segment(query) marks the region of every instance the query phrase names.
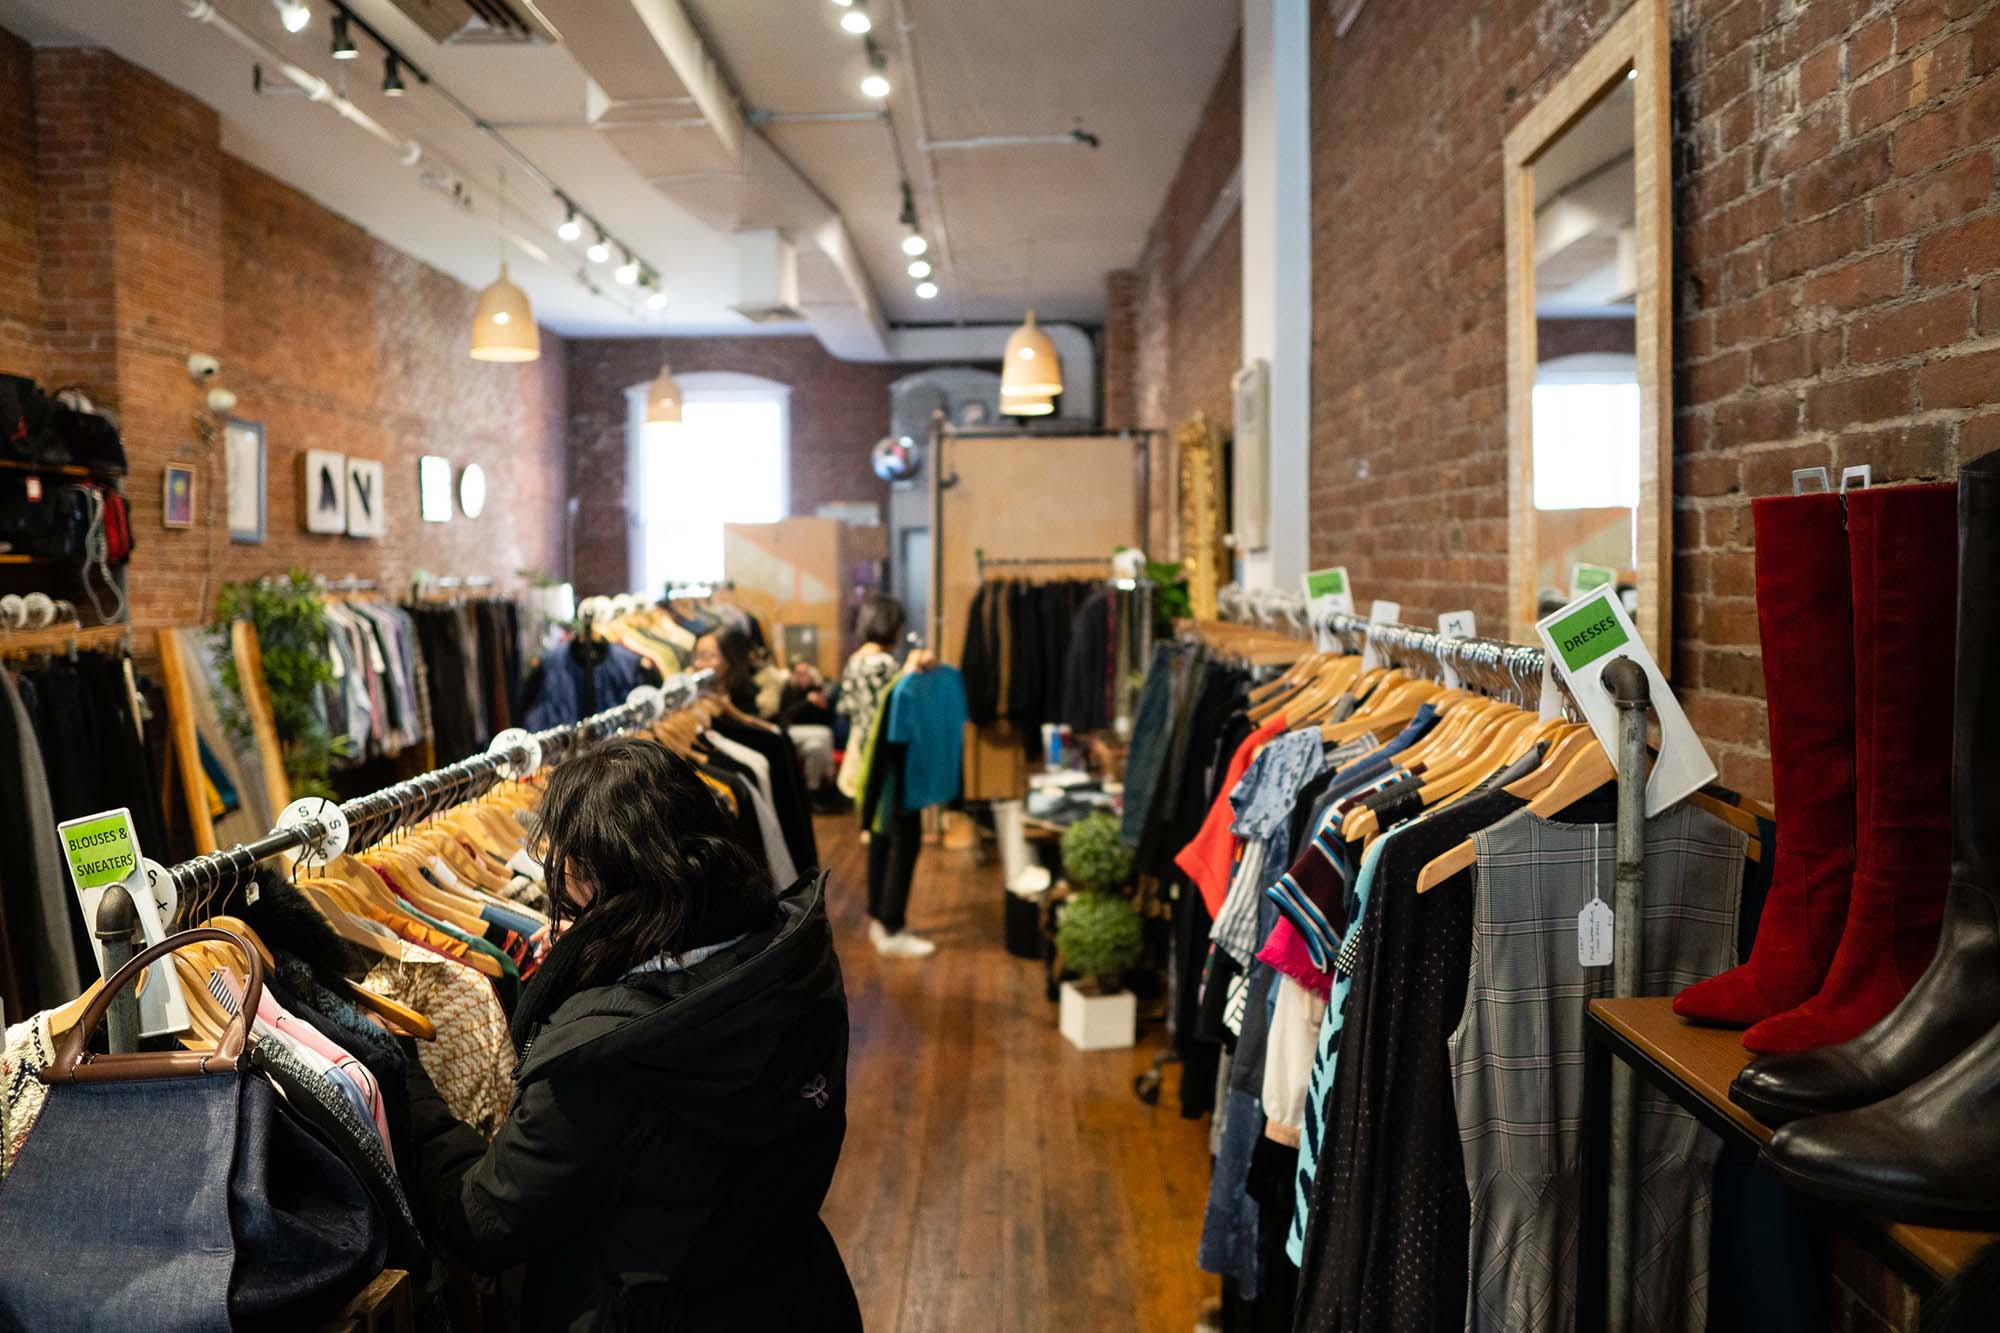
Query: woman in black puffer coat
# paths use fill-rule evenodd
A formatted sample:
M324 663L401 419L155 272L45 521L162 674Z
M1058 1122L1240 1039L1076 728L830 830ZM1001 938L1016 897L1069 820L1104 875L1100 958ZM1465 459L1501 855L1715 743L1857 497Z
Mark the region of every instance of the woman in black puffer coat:
M427 1227L451 1257L480 1273L520 1267L521 1327L531 1330L859 1330L859 1308L836 1245L818 1215L844 1140L848 1016L819 877L776 891L692 766L652 740L619 739L568 760L551 776L541 811L541 854L561 936L525 990L512 1027L521 1056L514 1107L491 1145L451 1116L412 1060L411 1102Z

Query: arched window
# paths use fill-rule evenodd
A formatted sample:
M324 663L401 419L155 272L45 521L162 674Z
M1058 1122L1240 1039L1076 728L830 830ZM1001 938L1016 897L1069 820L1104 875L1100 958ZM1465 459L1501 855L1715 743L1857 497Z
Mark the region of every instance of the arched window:
M628 548L635 589L658 598L669 584L718 581L723 577L723 524L776 521L787 514L789 491L789 385L731 371L675 374L683 394L682 423L645 423L645 384L628 388Z

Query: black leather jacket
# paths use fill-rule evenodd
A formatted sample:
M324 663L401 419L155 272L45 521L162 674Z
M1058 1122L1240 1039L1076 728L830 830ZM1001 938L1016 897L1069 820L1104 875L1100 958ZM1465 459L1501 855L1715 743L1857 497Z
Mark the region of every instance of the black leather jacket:
M518 1093L510 1115L491 1145L453 1118L414 1067L410 1096L427 1228L452 1258L481 1273L524 1265L522 1327L531 1330L860 1330L858 1306L838 1251L818 1216L844 1138L848 1017L842 979L823 908L824 876L802 880L780 897L777 923L684 971L640 973L572 995L536 1035L516 1075Z

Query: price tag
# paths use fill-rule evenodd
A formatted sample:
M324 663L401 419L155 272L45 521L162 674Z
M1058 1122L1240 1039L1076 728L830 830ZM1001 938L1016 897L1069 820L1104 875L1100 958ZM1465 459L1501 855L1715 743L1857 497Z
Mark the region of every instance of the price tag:
M1612 589L1608 584L1538 622L1536 627L1546 651L1546 659L1560 675L1614 765L1618 762L1617 709L1601 675L1609 664L1621 657L1631 657L1649 676L1651 710L1659 721L1661 738L1659 754L1646 783L1645 814L1654 816L1714 779L1718 771Z
M1397 623L1400 616L1400 603L1376 598L1371 604L1368 622L1371 626ZM1362 659L1362 670L1367 670L1388 665L1386 657L1377 647L1372 633L1364 647Z
M1438 620L1440 636L1447 639L1464 639L1476 637L1476 624L1474 614L1470 609L1441 614ZM1455 667L1448 663L1443 668L1444 684L1447 689L1463 688L1463 682Z
M58 831L82 915L101 974L107 975L102 942L94 935L98 908L107 890L121 884L132 899L142 938L135 948L145 948L166 938L158 900L151 884L129 809L120 808L60 823ZM145 986L139 992L141 1036L154 1037L187 1031L190 1022L184 995L170 960L162 958L149 967Z
M1586 969L1613 965L1615 954L1615 922L1613 910L1602 898L1599 887L1600 875L1599 867L1598 826L1592 825L1592 839L1591 898L1578 915L1578 964Z
M1569 598L1573 602L1589 592L1601 587L1615 584L1617 571L1607 566L1579 562L1572 565Z
M1578 914L1578 953L1579 965L1586 968L1606 967L1613 964L1615 947L1614 913L1610 905L1598 897L1594 897Z
M1301 577L1309 618L1317 626L1333 612L1353 614L1354 606L1346 567L1330 567L1308 572ZM1316 646L1321 651L1333 651L1339 648L1338 638L1329 632L1316 629Z

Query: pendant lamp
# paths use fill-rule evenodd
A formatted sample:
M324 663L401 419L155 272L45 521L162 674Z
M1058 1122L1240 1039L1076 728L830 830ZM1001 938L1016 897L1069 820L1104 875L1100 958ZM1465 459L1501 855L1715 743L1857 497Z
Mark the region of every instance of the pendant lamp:
M677 423L682 421L682 393L680 387L671 374L669 368L664 362L659 376L648 385L645 421L649 424L662 423Z
M498 279L480 293L475 311L470 354L473 359L497 362L529 362L539 358L539 333L529 299L524 291L509 280L507 268L503 261Z
M1063 391L1059 360L1052 341L1036 324L1034 310L1029 308L1023 324L1012 333L1006 346L1001 384L1003 397L1028 399L1052 397Z
M1000 404L1001 414L1011 416L1040 416L1053 414L1054 408L1052 396L1032 394L1017 396L1003 388Z

